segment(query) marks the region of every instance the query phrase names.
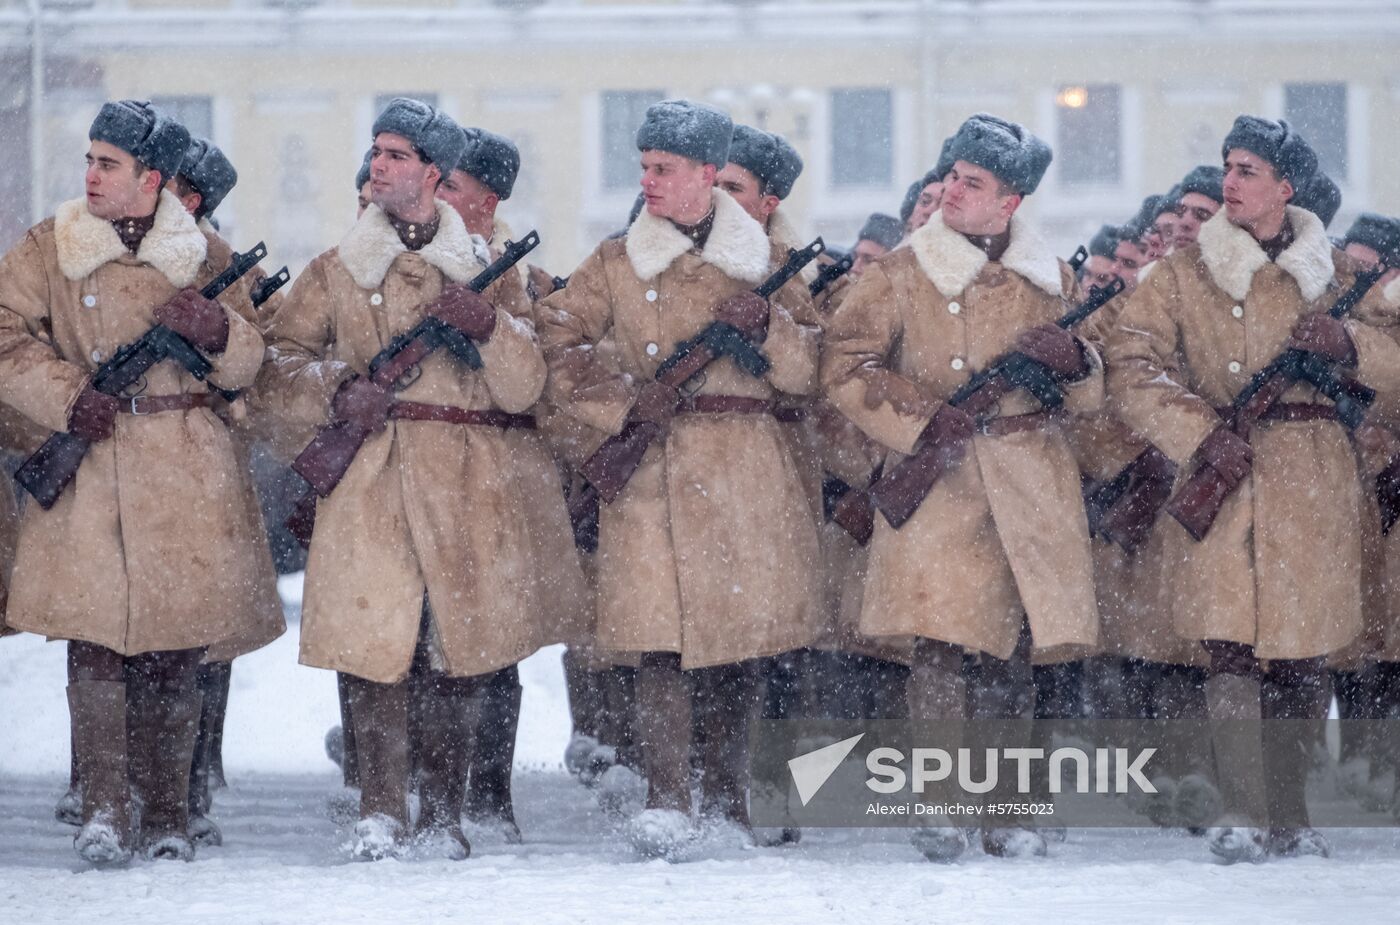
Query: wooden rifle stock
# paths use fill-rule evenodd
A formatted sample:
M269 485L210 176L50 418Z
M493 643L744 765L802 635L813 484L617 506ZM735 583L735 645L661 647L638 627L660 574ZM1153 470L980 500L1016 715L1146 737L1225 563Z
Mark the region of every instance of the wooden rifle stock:
M120 399L124 391L138 382L151 367L168 358L176 361L198 380L204 381L213 369L212 364L180 335L162 325L155 325L137 340L122 346L94 372L91 381L93 389ZM55 432L16 471L15 480L46 510L51 508L75 476L90 446L87 440L67 432ZM233 255L229 266L199 291L205 299L215 299L256 265L266 254L266 246L260 242L247 252ZM237 395L210 385L210 389L227 397Z
M1248 441L1252 426L1267 414L1297 381L1306 381L1335 403L1338 420L1351 431L1361 425L1367 408L1376 394L1364 385L1344 379L1336 374L1331 363L1315 354L1289 347L1253 376L1232 401L1230 418L1225 424L1238 436ZM1224 503L1238 484L1230 481L1207 463L1202 462L1170 501L1168 511L1196 541L1201 541L1208 534ZM1340 319L1358 304L1387 268L1382 265L1358 275L1353 284L1328 311L1329 316Z
M902 527L915 512L943 474L958 464L965 454L967 441L923 440L910 454L887 471L869 490L875 505L894 529ZM980 420L994 411L1000 399L1017 388L1025 388L1049 411L1063 404L1063 395L1054 376L1040 364L1016 351L1004 356L985 369L975 374L948 399L947 403ZM1122 282L1115 279L1110 286L1093 289L1087 299L1054 323L1066 331L1093 314L1122 290Z
M341 481L370 432L343 421L332 421L321 428L290 466L309 485L284 525L300 540L305 535L304 545L309 545L311 531L314 527L314 497L327 497ZM396 337L369 362L370 379L385 390L392 390L401 379L439 347L445 347L469 368L480 369L483 364L475 344L458 330L436 318L426 317L410 330ZM481 293L514 266L539 244L538 232L532 231L518 242L508 242L502 254L466 285L471 291Z
M722 322L713 322L695 337L680 343L655 372L656 381L678 390L719 357L731 356L739 366L755 377L766 375L770 361L733 326ZM607 504L615 501L638 467L651 443L661 435L662 429L652 422L628 421L619 433L608 438L579 468L579 472ZM755 289L755 293L767 299L796 275L825 249L822 239L818 238L805 248L792 252L785 264Z

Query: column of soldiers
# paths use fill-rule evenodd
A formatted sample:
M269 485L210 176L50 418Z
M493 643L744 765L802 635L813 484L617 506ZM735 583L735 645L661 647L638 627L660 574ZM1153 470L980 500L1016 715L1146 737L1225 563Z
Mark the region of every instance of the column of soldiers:
M576 732L566 760L583 778L630 782L645 794L625 831L642 856L683 858L704 823L755 836L748 815L748 723L753 715L900 718L956 730L974 718L1095 716L1210 721L1211 741L1180 742L1147 811L1159 823L1196 829L1226 862L1330 851L1305 818L1305 762L1280 763L1256 720L1323 718L1335 688L1345 716L1376 717L1400 701L1400 653L1385 589L1394 554L1371 485L1400 448L1389 428L1400 406L1400 269L1390 270L1345 320L1325 311L1367 266L1400 266L1400 221L1367 213L1335 245L1324 232L1341 201L1306 141L1286 124L1242 115L1222 144L1222 167L1200 166L1122 225L1103 226L1077 268L1058 258L1021 209L1051 164L1051 148L1021 126L987 114L967 119L894 216L870 216L839 279L828 257L774 288L763 285L804 243L781 207L803 170L787 141L686 100L651 106L637 135L642 193L630 221L564 279L522 262L492 277L514 235L497 213L522 167L514 144L403 97L380 112L355 186L360 214L345 235L272 299L258 270L215 293L206 287L238 258L210 222L238 176L221 152L145 102L107 103L91 126L85 194L30 231L0 264L0 385L6 450L27 455L52 432L76 437L86 451L71 483L23 508L10 572L6 627L67 641L73 785L60 810L79 826L74 848L93 865L146 857L186 859L221 836L208 815L231 662L284 631L249 460L255 442L290 460L316 489L302 614L301 662L337 672L343 720L337 751L353 796L354 858L469 856L463 815L519 840L510 783L521 698L518 661L562 641ZM1223 487L1218 515L1199 540L1164 512L1126 544L1099 530L1085 499L1132 467L1177 489L1205 471ZM1332 403L1299 381L1246 430L1232 425L1231 397L1286 346L1375 391L1370 420L1350 439ZM1053 832L1008 818L973 828L936 816L912 840L930 861L951 862L977 842L992 856L1044 855ZM1063 400L1047 408L1028 379L976 413L952 398L974 373L1015 350ZM155 327L179 339L205 366L165 357L123 389L107 388L104 363ZM940 475L896 517L880 480L919 458L936 458ZM763 354L762 367L676 351L717 323ZM311 449L350 436L354 449L327 485L308 469ZM1121 283L1123 292L1074 330L1054 322L1092 290ZM630 468L608 488L594 464L620 440L636 447ZM406 331L437 338L406 360ZM1391 760L1356 740L1347 755Z

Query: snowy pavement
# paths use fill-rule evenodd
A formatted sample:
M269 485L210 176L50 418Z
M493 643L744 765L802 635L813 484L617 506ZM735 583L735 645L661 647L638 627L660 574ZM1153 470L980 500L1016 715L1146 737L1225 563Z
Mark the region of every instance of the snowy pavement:
M339 776L323 754L322 735L337 718L333 675L296 665L296 626L282 640L236 665L224 751L232 787L216 794L214 814L226 833L224 847L202 850L194 864L136 862L122 871L86 871L71 850L72 829L52 821L52 806L65 787L68 758L62 646L27 636L0 640L0 923L332 923L387 922L585 923L864 922L1274 922L1393 922L1400 891L1400 832L1378 829L1331 832L1336 856L1226 868L1211 863L1200 839L1152 830L1079 830L1042 860L1004 861L975 854L950 867L924 863L899 830L810 830L796 847L752 850L713 840L691 863L634 860L611 822L558 764L569 731L557 648L528 661L515 799L525 843L513 846L473 832L474 856L466 862L424 861L348 862L344 850L349 830L329 822L323 807Z

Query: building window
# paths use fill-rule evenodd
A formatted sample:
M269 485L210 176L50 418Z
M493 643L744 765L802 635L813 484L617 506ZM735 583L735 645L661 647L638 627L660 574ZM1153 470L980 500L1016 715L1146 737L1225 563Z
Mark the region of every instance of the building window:
M213 131L213 102L210 96L152 96L151 101L152 105L166 113L184 126L193 137L212 139Z
M1054 161L1058 166L1059 181L1066 186L1098 186L1119 184L1122 179L1121 148L1122 104L1120 87L1115 84L1061 86L1056 93L1056 139L1054 149Z
M887 187L893 183L893 120L893 98L890 90L881 88L853 88L831 90L830 111L831 149L831 184L833 188L862 187Z
M644 120L647 109L664 98L663 90L628 90L624 91L604 91L601 95L601 175L603 188L608 191L631 189L637 186L640 174L636 144L636 133Z
M1284 86L1284 117L1297 132L1308 141L1317 154L1320 168L1335 181L1346 182L1348 174L1348 151L1347 86L1343 83L1297 83Z

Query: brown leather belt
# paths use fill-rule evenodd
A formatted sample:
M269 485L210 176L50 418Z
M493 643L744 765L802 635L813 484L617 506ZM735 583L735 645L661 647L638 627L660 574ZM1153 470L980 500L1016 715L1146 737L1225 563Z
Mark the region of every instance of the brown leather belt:
M213 393L184 393L180 394L150 396L142 395L124 399L119 411L139 416L171 411L183 411L201 407L213 407L216 397Z
M389 418L401 420L428 421L467 425L494 427L505 430L514 429L535 429L536 419L530 415L510 413L493 409L470 410L449 406L407 401L396 401L390 407Z
M697 395L683 401L678 409L679 413L721 414L726 413L761 414L771 415L775 413L775 404L769 400L742 396L720 395Z
M1335 406L1326 404L1299 402L1280 402L1272 406L1258 421L1265 423L1281 423L1323 421L1335 421L1337 418ZM1233 408L1216 408L1222 418L1229 419L1233 416Z
M1002 436L1040 429L1057 420L1058 416L1052 412L1043 410L1026 414L994 417L981 423L978 429L979 434L990 436Z

